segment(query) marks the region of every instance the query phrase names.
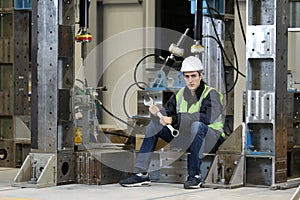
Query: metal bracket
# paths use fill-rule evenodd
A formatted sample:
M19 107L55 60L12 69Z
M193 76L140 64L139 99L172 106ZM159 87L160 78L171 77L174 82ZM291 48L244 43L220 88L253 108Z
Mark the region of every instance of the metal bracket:
M57 186L57 176L56 172L57 166L57 155L55 154L30 153L25 160L21 168L16 176L12 185L18 187L39 188L53 186Z

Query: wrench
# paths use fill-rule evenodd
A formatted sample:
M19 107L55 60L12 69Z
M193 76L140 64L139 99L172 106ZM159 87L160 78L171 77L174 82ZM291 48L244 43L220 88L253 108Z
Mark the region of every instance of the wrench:
M177 137L179 134L179 130L173 128L172 125L168 124L167 126L171 132L171 134L173 137ZM150 106L154 104L154 100L150 97L148 98L151 100L147 101L146 100L145 98L144 101L144 105L146 106ZM163 116L161 112L158 112L157 115L159 118L162 118Z

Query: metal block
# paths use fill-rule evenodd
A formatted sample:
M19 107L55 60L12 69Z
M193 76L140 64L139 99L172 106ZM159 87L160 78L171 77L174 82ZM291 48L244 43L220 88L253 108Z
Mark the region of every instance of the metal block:
M275 159L275 180L274 180L276 184L281 183L283 183L287 181L287 157L282 157L276 156Z
M287 130L287 149L288 151L293 148L294 144L294 132L293 115L293 107L294 97L294 93L288 91L286 101L285 108L287 115L286 122L285 122Z
M217 153L233 154L237 154L240 155L242 151L242 140L243 142L242 134L243 136L242 132L243 130L242 125L241 125L237 127L230 135L220 146L218 149Z
M15 11L14 14L14 114L19 115L29 115L30 106L29 103L29 89L30 59L30 27L31 21L30 12L19 11Z
M15 157L16 167L20 168L28 155L29 155L30 151L30 144L18 143L16 141L16 152Z
M246 142L246 184L251 185L263 185L274 186L275 184L283 182L287 180L286 156L287 152L288 131L287 116L289 112L286 105L288 102L286 83L287 83L287 54L286 50L287 46L288 12L288 1L275 0L273 1L262 1L250 0L246 2L247 8L247 43L246 47L247 55L247 76L246 123L248 127Z
M182 183L186 181L187 173L187 158L188 154L184 152L177 152L167 151L165 152L160 152L160 160L161 164L160 173L160 177L159 182L178 183Z
M230 154L232 155L224 154L217 154L212 164L208 174L205 180L205 186L209 187L211 186L223 188L232 188L236 187L241 186L243 185L244 163L244 158L240 155L236 155Z
M65 151L64 152L60 152L58 153L57 162L57 184L62 184L73 183L76 181L75 176L76 167L75 156L72 151L69 152Z
M300 93L296 92L298 93L294 93L294 97L293 112L293 117L296 121L297 120L299 119L300 121Z
M12 37L13 35L13 14L8 12L6 13L2 13L0 16L0 27L4 27L2 28L1 29L1 37L8 38L8 39Z
M274 121L275 115L275 110L274 105L275 101L275 97L273 92L262 91L256 90L257 91L252 91L248 90L247 93L246 115L246 122L265 123L271 123Z
M12 91L12 89L14 85L13 68L12 64L0 64L0 90L3 91Z
M65 58L63 57L72 58L74 55L74 27L70 26L62 25L59 26L58 35L59 33L58 40L60 48L58 50L60 59L61 58Z
M13 44L14 46L13 42L13 39L8 37L6 38L1 38L0 41L0 62L3 63L13 63L13 49L14 51Z
M248 126L249 134L247 140L248 142L251 141L251 144L248 143L247 145L250 146L250 152L247 153L254 154L264 154L273 155L275 154L275 150L274 135L273 124L267 123L248 123L247 126Z
M235 61L234 49L233 44L234 46L234 35L231 35L231 33L234 33L234 19L225 18L225 33L223 32L225 35L224 40L224 49L226 53L226 59L224 59L225 66L229 66L232 67L232 65Z
M276 51L275 46L273 42L274 38L274 27L270 26L249 26L247 32L248 43L246 48L247 56L250 58L268 58L272 56L273 56Z
M52 1L33 1L32 14L39 17L33 21L33 36L38 42L37 46L33 49L33 55L36 55L36 60L32 60L32 67L38 69L32 69L35 75L32 81L40 83L33 87L33 93L36 97L32 97L31 108L34 112L33 113L32 121L33 125L32 134L34 138L38 139L34 141L33 146L41 153L57 153L57 137L58 129L57 125L58 119L58 85L59 81L58 70L58 25L59 21L58 0L54 0Z
M23 187L38 188L53 186L57 185L57 156L58 155L54 154L31 153L26 157L26 158L21 168L15 178L13 184L13 186Z
M293 128L294 132L292 133L294 133L293 137L293 141L294 147L299 148L300 146L300 123L296 123L295 125L294 123L294 130Z
M272 25L276 22L274 22L275 18L275 12L276 8L275 1L263 1L249 0L248 5L248 17L249 25ZM248 25L247 29L249 27Z
M148 107L144 105L144 99L147 99L147 101L149 97L153 98L154 102L158 105L160 106L164 105L175 92L179 90L172 91L168 90L144 90L142 91L138 91L138 97L137 106L138 106L137 111L137 115L141 117L150 117L149 110L148 112Z
M15 138L14 131L14 125L13 118L11 117L0 117L0 139L11 139L11 140Z
M201 171L201 175L203 179L204 180L205 180L210 170L215 157L215 154L206 154L202 159Z
M4 1L0 1L0 8L4 8L5 9L9 8L13 8L14 0L6 0Z
M70 90L68 89L59 89L58 98L58 120L62 122L65 121L70 121L72 119L71 112L71 97Z
M58 150L73 150L74 148L74 123L71 121L64 121L58 123Z
M77 178L77 183L90 184L102 184L115 183L122 179L126 178L129 174L128 172L133 172L133 159L134 155L131 153L126 151L110 150L112 151L106 150L91 150L88 152L82 152L76 153L77 166L76 170ZM122 165L119 164L122 163Z
M12 97L13 96L11 96L9 91L0 91L0 103L1 101L0 108L0 117L1 115L4 116L8 116L13 114Z
M274 183L273 176L274 178L273 169L273 161L271 161L275 158L269 157L246 157L246 185L249 186L253 185L260 186L270 186L274 184Z
M265 58L267 59L249 59L247 65L248 65L247 70L247 79L249 84L247 86L248 90L259 90L274 91L275 89L275 85L274 81L275 77L274 68L274 60L269 58Z
M62 72L61 83L62 81L62 88L66 88L71 89L73 87L74 83L75 72L74 69L74 62L73 57L69 57L71 58L64 58L60 59L61 63L59 71L60 69Z
M300 167L299 169L300 163L300 149L292 149L291 151L289 163L288 162L289 169L290 175L289 173L289 178L296 178L300 177Z
M225 133L231 134L233 132L234 126L233 127L234 123L234 116L230 115L226 115L224 123L224 127L223 129Z
M30 116L15 116L15 131L16 135L15 136L17 142L17 140L21 141L18 143L26 143L30 144L31 135L30 126L31 121Z
M220 50L219 46L214 39L213 39L209 37L204 37L203 40L203 46L205 47L205 51L204 58L202 59L204 67L205 66L207 66L204 71L204 76L203 78L206 83L211 86L215 88L219 91L223 93L225 93L224 81L224 72L222 58L222 53ZM218 36L222 43L224 42L224 36L223 32L225 24L224 24L222 20L217 19L213 19L213 23L210 18L211 17L208 17L204 16L203 21L203 26L204 26L203 30L203 35L207 35L216 37L215 29L213 28L215 25Z
M0 140L0 167L16 167L15 164L15 144L13 140Z
M67 25L74 26L75 22L75 0L69 0L67 1L59 1L59 3L63 4L60 7L62 11L62 17L61 15L62 24ZM74 43L69 43L69 45L73 44Z
M226 109L225 112L226 116L230 115L233 116L234 112L234 90L231 90L227 95L227 97L223 99L223 105L226 105ZM234 73L235 73L233 68L231 67L225 67L225 71L226 77L225 75L226 81L225 79L224 85L226 85L226 91L229 91L233 87L235 76L234 78Z
M154 152L152 155L151 161L149 167L149 174L151 181L159 181L160 179L161 160L160 159L160 152L158 151L159 152Z

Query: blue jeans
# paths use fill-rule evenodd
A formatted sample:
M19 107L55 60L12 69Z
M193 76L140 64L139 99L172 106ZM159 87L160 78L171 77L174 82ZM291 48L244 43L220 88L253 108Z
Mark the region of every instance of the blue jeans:
M145 172L148 171L151 160L152 154L157 144L158 138L161 138L172 145L172 147L177 147L190 152L188 159L187 166L189 175L193 176L193 175L202 173L200 169L202 163L203 143L209 128L206 124L198 121L197 122L193 122L191 126L182 128L179 129L180 133L178 137L174 138L171 134L169 130L166 126L162 126L159 122L152 120L148 125L146 129L145 137L139 152L137 156L135 167L136 172L141 171Z

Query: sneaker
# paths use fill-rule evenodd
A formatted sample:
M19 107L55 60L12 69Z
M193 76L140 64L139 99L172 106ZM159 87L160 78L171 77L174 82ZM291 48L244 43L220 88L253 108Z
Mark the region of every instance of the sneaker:
M151 181L150 180L148 173L145 175L141 174L143 173L139 173L137 174L132 174L129 178L122 180L118 183L121 183L119 184L125 187L137 187L146 186L150 186Z
M196 189L200 188L201 184L202 184L201 180L201 176L200 175L197 175L193 176L188 176L188 178L186 182L184 184L184 188L187 189Z

